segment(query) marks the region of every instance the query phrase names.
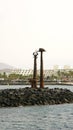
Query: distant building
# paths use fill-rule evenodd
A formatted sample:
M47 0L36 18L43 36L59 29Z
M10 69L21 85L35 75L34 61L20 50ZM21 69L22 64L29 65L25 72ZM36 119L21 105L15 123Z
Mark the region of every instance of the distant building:
M59 68L59 66L58 65L54 65L53 68L53 70L58 70Z
M26 70L18 69L16 69L12 71L12 73L25 75L26 76L32 75L33 74L33 70L32 69Z
M17 74L26 76L30 76L33 75L33 70L31 69L26 70L22 69L11 69L13 70L3 69L5 70L0 70L1 75L2 74L6 73L6 75L13 74ZM58 69L58 65L54 66L54 68L49 70L50 69L44 70L44 78L46 78L46 77L54 75L57 76L57 75L59 71L62 72L66 72L73 71L73 69L69 68L71 67L67 65L64 66L64 69ZM40 70L37 70L37 76L40 76Z
M67 70L71 69L69 65L64 65L64 68L62 69Z
M4 78L0 78L0 81L4 81Z

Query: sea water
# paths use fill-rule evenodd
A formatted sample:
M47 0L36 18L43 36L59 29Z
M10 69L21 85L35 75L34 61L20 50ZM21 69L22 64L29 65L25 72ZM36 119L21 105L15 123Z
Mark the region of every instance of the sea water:
M50 105L28 106L22 107L24 106L16 107L4 108L0 108L0 130L73 130L73 104L61 104L59 105ZM56 89L57 87L62 88L67 88L73 90L73 86L53 86L51 85L47 87L51 88L55 87ZM0 86L1 90L2 88L3 87L3 89L7 87L8 89L8 86L4 86ZM17 86L10 86L10 88L17 88ZM18 86L19 88L22 87L26 87L24 86Z

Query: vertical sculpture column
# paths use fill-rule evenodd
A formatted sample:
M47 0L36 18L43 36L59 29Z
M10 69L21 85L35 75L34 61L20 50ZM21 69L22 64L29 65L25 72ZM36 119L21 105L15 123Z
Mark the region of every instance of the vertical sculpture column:
M33 87L36 88L37 88L37 55L38 55L37 51L33 53L34 57L34 64L33 77Z
M43 52L46 51L42 48L39 48L39 52L41 53L40 56L40 88L44 88L44 83L43 70Z

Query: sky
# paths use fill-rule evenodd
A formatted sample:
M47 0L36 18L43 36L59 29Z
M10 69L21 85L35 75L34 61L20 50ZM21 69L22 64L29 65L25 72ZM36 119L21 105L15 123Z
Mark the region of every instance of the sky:
M5 63L6 63L15 67L23 69L32 69L33 67L33 62L34 58L33 57L33 53L34 51L40 49L38 48L43 48L47 51L43 53L44 68L46 69L50 69L53 65L58 65L62 67L65 65L69 65L73 68L73 0L0 0L0 62ZM37 59L37 63L38 69L40 66L40 52Z

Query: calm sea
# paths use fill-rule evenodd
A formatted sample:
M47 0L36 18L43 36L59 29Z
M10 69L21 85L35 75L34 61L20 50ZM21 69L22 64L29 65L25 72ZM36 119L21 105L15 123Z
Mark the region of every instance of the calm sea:
M73 104L63 104L61 105L51 105L31 106L25 107L19 106L21 107L4 108L0 108L0 130L73 130ZM72 92L73 90L73 86L64 86L66 85L62 86L57 85L51 86L53 85L49 85L46 87L53 88L67 88L71 90ZM17 87L21 88L26 86L0 86L0 89L11 88L19 88Z

